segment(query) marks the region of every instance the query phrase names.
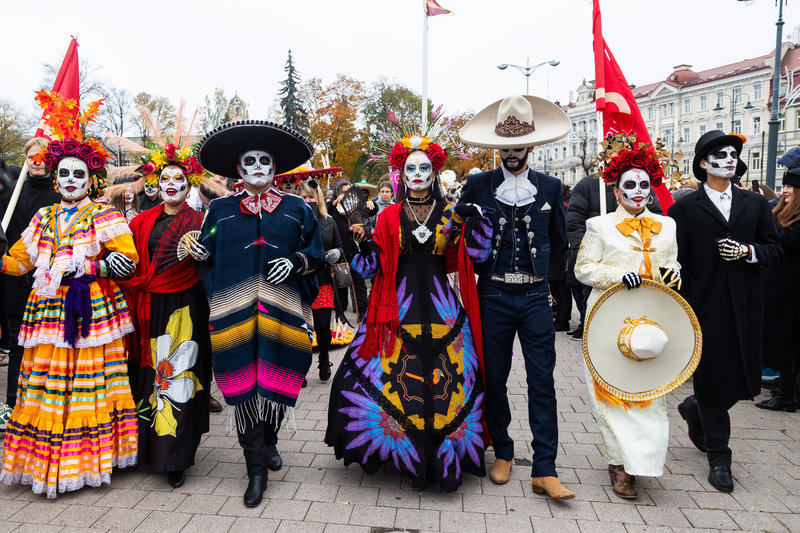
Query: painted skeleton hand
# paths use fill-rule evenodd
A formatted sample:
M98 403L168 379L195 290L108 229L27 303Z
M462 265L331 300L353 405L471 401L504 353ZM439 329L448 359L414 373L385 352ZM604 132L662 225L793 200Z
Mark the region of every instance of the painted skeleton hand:
M119 252L113 251L109 253L105 259L106 264L113 276L118 277L126 277L130 275L135 271L136 266L136 262Z
M187 254L192 256L193 260L200 262L205 261L209 258L210 254L207 248L199 242L193 232L188 232L181 237L178 247L177 254L179 260L183 260Z
M660 270L662 281L667 287L673 287L678 290L681 288L682 282L680 275L680 271L671 268L661 267Z
M725 237L715 241L717 245L719 253L723 260L728 261L734 261L749 257L750 253L750 250L748 246L732 239Z
M302 263L300 258L295 253L287 257L275 259L267 263L267 277L266 282L274 284L279 284L285 281L292 272L299 272L302 267Z
M621 282L625 284L629 290L641 286L643 280L639 274L633 272L629 272L624 274L622 278Z
M325 252L325 258L327 263L332 264L337 263L342 255L341 250L337 248L332 249Z

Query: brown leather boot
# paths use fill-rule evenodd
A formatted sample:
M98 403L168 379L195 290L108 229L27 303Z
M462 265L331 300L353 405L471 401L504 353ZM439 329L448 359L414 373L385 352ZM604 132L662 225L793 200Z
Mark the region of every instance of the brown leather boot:
M613 492L623 499L634 499L638 496L636 491L634 488L634 478L625 472L623 465L609 465L608 468Z
M505 460L497 458L494 463L489 476L492 482L496 484L504 484L508 482L510 477L510 471L514 460Z
M538 494L547 493L549 497L559 500L573 499L576 495L571 491L565 488L555 476L546 476L542 477L532 477L532 491Z

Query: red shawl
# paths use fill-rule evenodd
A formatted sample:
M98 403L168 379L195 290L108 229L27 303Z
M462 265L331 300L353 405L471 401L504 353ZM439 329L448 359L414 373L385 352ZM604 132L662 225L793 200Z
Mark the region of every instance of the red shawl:
M396 338L399 333L399 306L397 298L396 279L400 245L400 212L402 202L385 207L378 218L373 239L380 248L378 272L374 279L366 319L366 331L363 343L359 350L359 356L366 359L380 355L390 357L393 352ZM462 234L458 249L449 251L446 260L446 272L458 271L459 277L459 289L463 305L468 318L478 361L484 392L486 387L485 378L481 318L474 269ZM485 406L482 419L484 429L483 438L486 445L491 445L491 440L485 420Z
M115 280L123 289L130 310L135 322L134 340L128 346L131 360L139 360L141 367L152 366L151 343L150 339L151 331L151 293L175 293L189 289L199 281L193 262L189 257L163 272L158 273L156 264L151 259L148 248L148 240L158 217L163 211L164 203L141 213L129 223L140 259L135 272L130 278ZM185 203L182 209L193 209Z

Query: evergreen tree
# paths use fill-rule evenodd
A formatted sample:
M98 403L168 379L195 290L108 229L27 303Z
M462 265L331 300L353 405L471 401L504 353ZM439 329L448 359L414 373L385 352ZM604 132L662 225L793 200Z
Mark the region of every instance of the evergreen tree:
M300 83L300 79L299 74L294 66L291 51L289 49L287 62L284 69L287 74L287 78L280 83L281 88L278 94L281 96L280 104L283 114L282 124L286 126L294 129L307 137L309 136L309 124L307 111L303 107L298 95L298 87Z

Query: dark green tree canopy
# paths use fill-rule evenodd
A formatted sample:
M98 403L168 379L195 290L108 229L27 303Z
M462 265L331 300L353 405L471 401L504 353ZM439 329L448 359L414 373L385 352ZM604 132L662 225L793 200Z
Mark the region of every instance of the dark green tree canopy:
M304 108L298 94L300 82L299 74L294 65L291 50L289 50L287 62L284 70L288 77L280 83L281 88L278 94L281 96L280 105L283 115L282 124L286 126L294 129L306 136L309 136L309 124L307 111Z

